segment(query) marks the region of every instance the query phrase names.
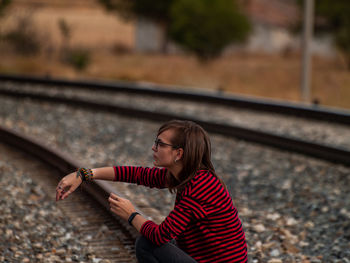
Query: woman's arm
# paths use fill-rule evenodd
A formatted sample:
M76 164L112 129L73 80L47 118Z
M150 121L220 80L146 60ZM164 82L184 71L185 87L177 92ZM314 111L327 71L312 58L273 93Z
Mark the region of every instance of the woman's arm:
M136 166L115 166L115 180L117 181L131 183L145 186L150 187L155 187L161 189L166 187L166 183L167 169L154 167L153 168Z
M115 179L115 175L114 168L112 167L103 167L101 168L96 168L92 169L93 174L93 178L91 179L105 180L109 181L113 181Z
M185 231L191 221L196 221L201 220L206 217L206 212L200 204L195 200L191 197L182 196L180 201L176 204L174 208L160 225L155 224L154 222L149 220L142 223L140 233L151 241L155 244L159 246L170 241L172 239L178 237L181 233Z

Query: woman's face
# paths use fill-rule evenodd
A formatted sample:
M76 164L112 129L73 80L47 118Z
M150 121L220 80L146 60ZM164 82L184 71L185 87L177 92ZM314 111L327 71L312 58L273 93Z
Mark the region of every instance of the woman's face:
M154 166L169 168L170 168L176 163L174 162L177 158L177 149L174 149L171 145L171 139L174 134L174 130L168 129L170 130L166 130L160 134L159 135L156 139L156 141L152 147L153 152L154 163L153 161Z

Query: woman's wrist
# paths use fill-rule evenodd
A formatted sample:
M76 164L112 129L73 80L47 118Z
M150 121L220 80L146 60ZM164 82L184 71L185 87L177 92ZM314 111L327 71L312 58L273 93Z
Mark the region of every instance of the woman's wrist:
M137 215L140 215L140 213L135 211L136 212L131 213L128 219L128 221L129 225L132 225L132 222Z
M132 225L135 227L138 232L141 232L141 229L143 225L148 219L147 219L140 214L136 215L132 221Z
M77 178L80 177L82 182L85 181L90 181L92 180L94 175L92 169L88 168L78 168L77 173L76 171L76 176Z

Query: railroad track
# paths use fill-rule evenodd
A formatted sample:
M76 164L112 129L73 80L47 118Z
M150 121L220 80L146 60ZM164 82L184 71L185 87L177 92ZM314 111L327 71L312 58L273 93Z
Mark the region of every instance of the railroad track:
M0 74L0 82L8 81L21 84L38 84L50 87L54 86L63 89L72 87L83 90L102 91L109 91L115 93L125 93L143 95L148 95L156 97L175 99L185 100L193 102L202 102L212 104L226 105L231 107L240 108L245 108L253 110L282 114L286 115L299 116L303 118L339 123L350 125L350 111L327 108L316 105L311 106L309 105L296 104L284 102L280 102L264 99L245 98L226 94L224 95L210 93L189 91L182 88L176 90L176 86L170 86L140 83L119 82L85 81L71 81L62 79L26 76Z
M91 109L162 122L172 119L190 119L198 123L210 132L233 137L274 147L285 150L295 152L314 157L346 165L350 165L350 149L343 148L342 146L336 147L306 140L276 134L264 131L242 127L235 125L220 123L198 119L192 116L187 116L165 112L152 111L129 106L122 106L111 103L97 101L85 98L64 96L57 94L48 94L44 92L31 91L19 89L15 90L0 88L0 95L18 98L27 98L55 103L61 103L77 107ZM150 94L158 97L162 96L165 97L174 96L178 98L197 101L198 100L204 101L208 103L214 103L225 104L237 107L248 107L252 109L271 112L276 110L280 113L297 115L312 119L325 120L346 125L350 125L350 116L347 112L333 111L321 109L317 109L272 103L252 101L234 98L226 98L218 96L196 94L192 93L160 90L155 88L148 88L123 84L118 85L68 81L37 78L6 76L0 76L0 80L5 81L13 81L17 83L24 83L68 87L66 86L88 89L111 90L114 92L126 92L136 94Z
M255 262L266 262L281 256L281 262L292 262L306 260L318 262L322 255L325 262L332 262L336 258L349 258L347 246L350 212L347 208L349 201L347 188L349 177L349 168L283 151L278 151L244 142L237 143L230 137L247 138L247 130L235 130L236 135L231 133L231 124L226 132L223 126L213 121L197 121L215 134L226 134L226 136L215 135L211 138L220 149L213 156L219 163L219 171L225 178L232 195L237 203L246 230L250 251L250 258ZM27 131L47 139L50 144L58 148L62 146L69 151L73 151L76 157L91 158L94 165L117 163L122 164L137 156L130 162L145 165L144 152L139 153L142 148L146 148L154 133L155 126L160 125L156 120L164 122L166 115L158 115L153 111L147 111L136 108L130 110L135 118L125 118L113 115L115 113L130 117L127 107L116 107L105 102L102 110L96 101L78 96L70 97L41 93L25 94L17 91L6 95L9 103L2 98L4 104L12 118L3 118L8 126L17 127L16 117L9 109L16 107L20 109L18 113L29 122L25 125L18 120L18 130ZM164 199L161 194L154 195L147 191L147 196L158 209L163 210ZM38 131L30 125L30 120L45 110L44 119L34 123L46 126L44 130ZM94 139L89 135L80 141L81 133L96 124L103 128L90 131L98 139ZM68 125L64 125L63 132L58 130L60 125L51 125L53 121L59 120L61 114ZM323 157L317 156L328 161L328 149L323 149ZM99 152L106 152L106 156L96 161ZM56 135L53 141L47 135L50 130ZM129 199L135 201L139 198L139 192L131 190L138 193ZM65 142L60 144L61 136L70 138ZM337 159L333 161L348 165L348 162ZM133 129L134 121L141 132ZM91 147L97 155L90 156ZM275 148L287 149L284 145ZM171 118L180 117L172 113ZM213 125L212 130L206 123ZM75 142L78 147L71 147ZM81 145L90 146L83 149ZM261 135L256 135L258 141ZM259 144L267 145L263 141ZM91 142L92 146L85 143ZM28 100L23 98L33 98ZM241 131L241 135L236 134ZM32 106L35 110L31 111Z
M92 238L88 242L97 258L109 259L112 262L136 262L134 254L134 242L138 232L121 220L109 211L108 197L111 192L118 193L108 183L101 181L94 181L87 184L82 184L81 188L83 191L78 190L69 197L69 201L65 201L60 207L66 215L84 235L88 235ZM45 146L40 142L23 134L1 127L0 128L0 137L1 142L5 143L21 151L27 152L31 156L38 158L50 167L54 167L54 171L50 168L49 176L39 173L35 175L37 181L41 183L42 187L50 193L54 193L60 176L72 172L76 167L80 167L79 163L73 160L68 156L58 151Z

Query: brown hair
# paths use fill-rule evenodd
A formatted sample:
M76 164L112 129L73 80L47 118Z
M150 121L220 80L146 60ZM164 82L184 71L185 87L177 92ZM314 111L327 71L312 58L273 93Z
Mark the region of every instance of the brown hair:
M174 131L174 135L171 139L171 144L183 149L183 155L182 160L183 164L183 168L179 175L179 181L172 174L168 174L167 181L168 187L170 192L179 191L193 178L196 173L196 171L202 169L207 170L219 179L222 184L226 189L224 182L217 176L211 161L211 145L209 137L203 128L199 125L191 121L173 120L162 125L158 131L158 136L163 132L170 129Z

